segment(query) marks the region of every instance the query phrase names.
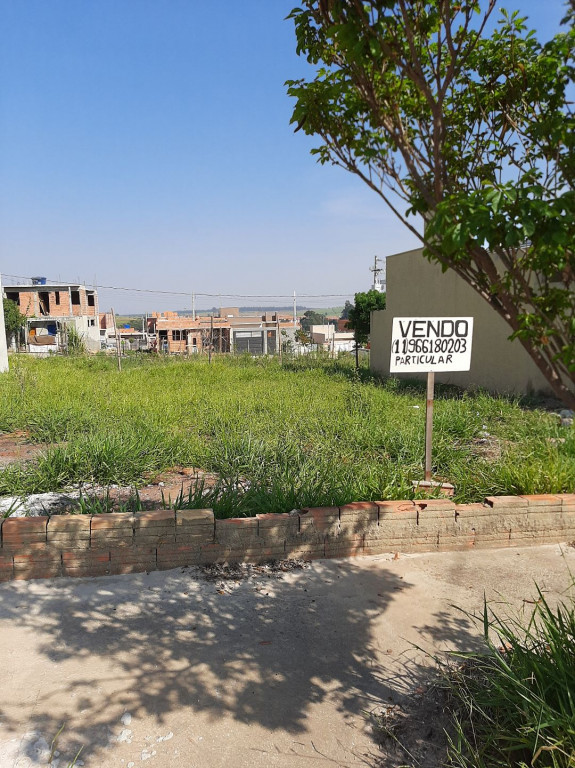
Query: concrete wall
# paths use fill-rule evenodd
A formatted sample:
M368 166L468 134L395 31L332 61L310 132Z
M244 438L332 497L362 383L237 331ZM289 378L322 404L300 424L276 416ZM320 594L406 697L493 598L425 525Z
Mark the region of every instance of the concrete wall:
M481 387L499 393L528 393L540 391L551 393L546 381L518 340L509 341L511 330L505 322L479 295L451 270L443 273L440 266L423 259L421 248L387 257L387 309L372 313L371 326L371 371L383 375L389 375L392 321L394 317L437 316L474 316L474 329L470 372L436 373L436 381L464 387ZM403 378L425 378L427 374L393 374Z
M335 507L310 508L283 514L264 514L251 518L215 520L212 510L160 510L132 515L121 513L3 519L0 531L0 580L46 578L58 576L92 576L167 569L220 562L260 562L290 558L332 558L398 552L448 551L475 548L508 547L573 541L575 537L575 494L488 497L483 504L458 505L449 499L361 502Z

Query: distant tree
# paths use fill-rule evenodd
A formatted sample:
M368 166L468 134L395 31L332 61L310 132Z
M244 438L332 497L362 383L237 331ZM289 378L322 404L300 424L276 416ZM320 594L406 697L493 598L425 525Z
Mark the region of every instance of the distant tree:
M386 295L378 291L372 289L367 292L360 292L355 294L355 304L350 308L348 316L348 326L354 333L355 340L357 345L361 345L366 344L369 338L370 330L370 319L371 311L385 309L386 303Z
M135 316L127 319L130 323L131 327L138 331L143 331L144 323L144 319L139 316Z
M307 333L302 329L297 329L295 333L295 338L297 342L302 345L307 346L311 344L312 340L308 333Z
M130 315L123 316L117 315L116 320L119 327L126 324L138 331L142 331L144 324L144 320L142 316L138 315L134 316Z
M326 320L325 315L321 315L317 312L313 310L309 310L304 312L304 314L300 322L301 328L308 333L309 333L311 325L320 325L325 324Z
M346 300L344 307L340 315L340 319L343 319L348 320L349 318L349 313L351 309L352 309L354 305L348 300Z
M6 335L7 339L10 340L14 337L18 338L20 330L24 327L27 318L20 311L17 304L13 301L9 299L3 299L3 306Z

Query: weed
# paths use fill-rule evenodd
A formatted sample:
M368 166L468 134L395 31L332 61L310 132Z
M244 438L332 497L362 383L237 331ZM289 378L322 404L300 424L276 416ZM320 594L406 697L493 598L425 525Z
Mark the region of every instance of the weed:
M364 368L354 371L353 356L332 360L313 355L279 363L277 359L242 357L214 358L211 365L200 356L188 360L146 355L127 355L120 374L113 359L98 355L89 357L51 357L40 360L15 357L12 371L0 380L0 430L28 429L31 439L47 446L35 461L0 469L0 496L60 490L79 483L135 485L174 466L194 466L219 476L217 487L197 486L186 503L207 506L208 499L218 515L253 514L257 511L285 511L297 507L414 496L410 482L423 477L425 389L416 382L378 381ZM559 426L556 417L542 410L524 409L518 400L438 387L434 423L434 475L455 484L457 502L472 502L494 493L572 492L575 473L575 432ZM479 452L477 446L483 432L489 433L489 451Z
M450 740L450 764L464 768L572 768L575 764L575 604L572 597L553 608L538 587L535 608L526 624L517 618L501 617L491 613L486 603L480 620L483 624L485 652L454 655L459 663L448 667L446 678L455 713L455 734Z

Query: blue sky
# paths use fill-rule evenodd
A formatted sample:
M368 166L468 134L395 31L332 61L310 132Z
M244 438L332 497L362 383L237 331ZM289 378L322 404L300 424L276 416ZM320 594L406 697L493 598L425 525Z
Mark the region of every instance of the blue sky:
M292 107L283 82L309 72L306 61L296 56L292 22L284 20L296 0L249 0L208 3L197 0L0 0L0 23L3 33L0 60L0 262L2 273L166 290L231 294L348 294L368 288L374 253L383 256L418 245L416 241L359 180L340 169L318 165L308 152L314 142L289 126ZM562 0L510 0L503 5L526 12L542 39L556 32L564 8ZM101 291L102 302L124 312L186 307L187 298ZM211 306L218 301L200 299L199 306ZM325 299L324 305L343 303L343 299ZM256 303L238 298L227 303Z

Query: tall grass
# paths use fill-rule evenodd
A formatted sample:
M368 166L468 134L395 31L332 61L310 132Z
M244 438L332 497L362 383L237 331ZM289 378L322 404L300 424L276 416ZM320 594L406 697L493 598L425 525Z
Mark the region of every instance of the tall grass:
M450 763L461 768L572 768L575 764L575 609L572 597L554 608L547 601L542 591L538 589L538 597L534 611L526 626L518 619L502 618L490 613L486 604L483 617L486 652L465 655L462 664L447 675L455 709L455 735L450 741Z
M281 364L275 359L215 358L211 365L201 357L188 360L143 355L127 358L120 373L111 359L101 356L35 360L12 356L10 373L0 378L0 431L27 430L33 441L46 444L46 449L34 463L8 466L0 472L0 494L17 494L58 490L78 482L137 484L175 465L194 466L219 475L215 510L222 515L239 506L244 514L316 504L336 504L350 501L411 497L411 481L423 478L425 391L419 384L374 380L365 369L355 374L352 360L299 359ZM559 427L557 418L542 410L521 408L520 401L438 387L434 431L434 475L456 484L458 501L476 501L491 493L558 492L573 490L575 475L575 430ZM497 446L496 459L486 448Z

